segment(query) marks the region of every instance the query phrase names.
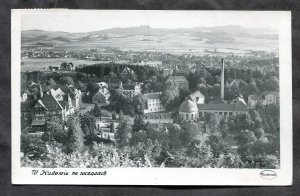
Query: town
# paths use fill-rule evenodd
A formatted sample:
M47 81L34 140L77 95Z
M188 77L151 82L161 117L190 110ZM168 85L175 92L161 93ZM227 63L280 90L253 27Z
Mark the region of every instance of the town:
M191 55L180 55L158 52L138 52L114 50L110 49L110 53L93 49L82 52L45 52L39 48L28 50L22 54L22 58L66 58L61 63L50 65L43 70L21 71L21 115L23 166L36 165L43 167L75 167L80 164L84 167L109 167L113 166L136 167L218 167L241 168L277 168L279 163L279 82L278 57L272 53L251 51L251 55L237 55L208 51L203 56ZM102 60L106 62L85 65L80 65L75 61L67 61L71 58ZM77 163L68 162L67 154L80 153ZM100 150L102 154L95 159L92 153L96 150ZM51 163L58 155L65 161ZM80 154L84 151L89 151L88 155Z

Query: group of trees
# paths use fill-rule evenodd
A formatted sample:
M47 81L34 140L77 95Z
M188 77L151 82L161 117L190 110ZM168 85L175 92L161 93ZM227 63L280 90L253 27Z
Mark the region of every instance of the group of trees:
M143 115L144 113L145 106L146 102L146 100L145 96L141 95L142 94L132 97L130 97L125 95L119 91L111 88L110 105L108 106L110 110L115 111L118 113L122 110L123 113L127 115L131 115L132 116L136 114Z
M98 77L104 78L103 77L107 76L124 80L128 79L135 80L142 82L149 79L153 76L155 76L161 79L162 79L162 75L161 68L149 66L145 66L129 64L117 64L111 63L107 64L97 64L93 65L85 66L76 70L80 72L88 74L94 74ZM126 68L130 68L129 69L134 71L134 75L135 77L126 78L122 78L121 72Z
M279 83L278 79L279 75L279 70L277 69L269 71L268 70L263 73L257 70L242 68L229 68L225 70L224 74L225 82L225 99L230 100L239 95L243 95L247 99L249 95L254 94L258 94L265 91L273 91L277 92L279 89ZM186 76L189 83L190 90L193 91L198 89L208 98L213 98L219 96L220 88L220 78L221 72L220 68L204 67L200 66L193 72L189 72ZM232 84L230 83L235 80L238 82Z
M186 97L190 93L188 89L182 88L181 88L175 83L171 81L167 81L163 86L162 95L161 93L160 99L164 107L168 110L178 107Z

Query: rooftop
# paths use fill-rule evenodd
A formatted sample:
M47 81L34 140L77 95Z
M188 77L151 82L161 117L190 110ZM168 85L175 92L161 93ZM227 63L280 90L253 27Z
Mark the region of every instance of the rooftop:
M188 82L186 78L184 77L186 76L169 76L167 80L168 81L183 82Z
M179 112L184 112L189 113L198 112L198 108L196 103L189 98L187 99L180 105Z

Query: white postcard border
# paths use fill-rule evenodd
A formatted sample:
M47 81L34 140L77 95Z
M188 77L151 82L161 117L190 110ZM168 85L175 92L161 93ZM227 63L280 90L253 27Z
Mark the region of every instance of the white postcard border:
M21 19L22 15L30 13L47 12L51 13L60 12L65 12L83 14L89 12L100 12L95 10L12 10L11 27L11 39L12 43L11 54L11 103L12 115L11 119L12 131L12 184L76 184L99 185L244 185L248 186L255 185L267 185L271 186L292 184L292 85L291 38L291 11L250 11L246 14L273 14L277 18L279 29L279 41L280 95L280 169L271 170L277 173L277 177L271 180L261 178L260 173L263 169L239 169L205 168L193 169L195 168L95 168L51 168L40 168L39 170L63 172L69 172L69 175L64 175L60 176L54 175L33 175L31 171L38 168L24 168L20 166L20 135L21 131L20 120L20 78L21 38ZM217 12L224 12L224 14L245 14L246 11L200 11L212 16ZM74 172L103 172L106 171L106 175L70 175ZM187 11L171 11L174 12L189 12ZM133 11L123 11L124 13ZM156 12L154 11L145 11L148 12Z

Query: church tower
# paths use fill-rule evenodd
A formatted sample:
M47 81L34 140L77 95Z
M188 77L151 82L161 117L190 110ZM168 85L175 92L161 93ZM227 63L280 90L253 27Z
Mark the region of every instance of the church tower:
M221 100L224 100L224 60L222 57L222 61L221 76L221 87L220 92L221 90L220 95Z

